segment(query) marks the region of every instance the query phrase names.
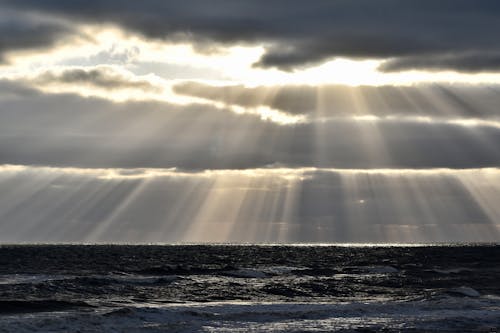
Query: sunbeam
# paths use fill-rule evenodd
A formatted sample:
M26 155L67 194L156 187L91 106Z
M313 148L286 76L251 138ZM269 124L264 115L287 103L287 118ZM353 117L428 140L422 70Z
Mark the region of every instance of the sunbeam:
M437 242L495 240L500 231L498 223L500 216L496 203L500 197L498 186L499 169L370 169L257 169L186 172L160 169L88 169L4 166L0 174L3 183L22 182L15 195L9 196L10 201L2 200L2 214L1 241L15 239L42 242L72 240L79 239L88 243L118 241L124 237L133 237L144 242L295 242L304 240L310 242L334 241L339 242L395 242L418 243L428 240ZM41 232L32 232L43 225L46 229ZM31 175L45 175L35 179Z
M9 32L0 41L0 155L2 186L9 189L0 193L2 241L161 242L328 242L498 240L497 168L500 164L500 82L496 45L482 25L469 35L440 9L423 6L386 10L403 16L386 17L372 4L361 4L377 15L366 17L342 2L309 6L289 4L282 11L262 11L260 5L233 3L221 11L200 4L184 7L180 4L136 4L117 9L111 0L84 9L80 3L69 5L7 2L1 4L0 29ZM496 27L480 6L462 5ZM361 27L358 31L337 16L337 8ZM412 21L418 15L414 30L398 28ZM444 7L462 18L462 9ZM462 32L463 42L457 36L453 29ZM288 28L293 20L297 31Z
M78 1L0 0L0 332L165 332L290 332L329 331L495 332L500 325L500 269L500 43L500 2L492 0L395 1L391 0L253 0L150 0L134 1L100 0Z

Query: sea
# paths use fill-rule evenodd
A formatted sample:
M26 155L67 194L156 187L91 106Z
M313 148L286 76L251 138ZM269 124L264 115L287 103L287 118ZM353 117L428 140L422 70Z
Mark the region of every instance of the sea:
M123 245L25 244L0 246L0 332L294 332L498 332L500 327L500 244L337 244L263 245L241 244Z

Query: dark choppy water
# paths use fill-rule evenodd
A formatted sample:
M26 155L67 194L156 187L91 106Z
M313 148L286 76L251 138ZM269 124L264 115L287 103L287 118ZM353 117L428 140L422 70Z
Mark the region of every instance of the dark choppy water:
M388 247L208 245L134 246L24 245L0 247L0 332L21 332L28 331L65 332L69 331L92 332L106 331L125 332L189 332L196 331L219 332L273 331L300 332L307 331L372 332L496 332L500 326L500 246L400 246Z

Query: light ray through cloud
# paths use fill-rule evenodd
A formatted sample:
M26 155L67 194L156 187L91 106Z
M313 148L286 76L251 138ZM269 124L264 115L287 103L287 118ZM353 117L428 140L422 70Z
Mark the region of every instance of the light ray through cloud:
M467 239L472 235L473 240L494 240L500 232L498 221L500 213L495 204L500 198L500 191L496 188L500 175L499 169L373 169L261 169L184 172L176 170L148 169L93 169L4 166L0 170L1 183L17 182L25 185L17 190L18 194L9 196L12 202L3 201L2 242L12 239L39 242L84 241L90 243L97 242L120 241L121 237L133 235L142 242L222 242L228 239L245 242L295 242L304 239L309 242L342 241L357 241L361 234L363 242L387 242L458 241ZM42 225L48 227L46 232L32 233ZM48 205L52 208L40 215L40 208ZM79 238L67 237L77 230L81 233ZM465 229L473 233L461 234ZM145 211L148 218L142 219Z
M114 0L72 3L4 0L0 5L0 185L0 242L384 242L499 241L500 212L495 203L500 201L500 49L492 31L500 29L496 15L500 7L489 2L433 5L429 2L395 5L389 1L321 1L317 3L271 1L265 4L222 0L212 7L196 0L161 2L153 0L120 5Z

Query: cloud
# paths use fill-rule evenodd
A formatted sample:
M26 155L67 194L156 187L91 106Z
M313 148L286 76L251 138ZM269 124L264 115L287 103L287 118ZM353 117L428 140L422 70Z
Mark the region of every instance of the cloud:
M7 62L6 52L33 49L48 48L59 42L63 38L77 33L75 29L69 25L59 20L55 20L45 19L41 17L3 9L0 15L0 62Z
M382 64L378 69L387 72L398 71L403 70L422 69L438 71L447 70L454 70L462 72L476 73L481 72L496 72L500 71L500 52L479 51L481 52L467 52L456 54L439 54L428 57L412 56L403 57L388 61Z
M409 86L363 86L353 87L342 85L321 85L317 86L299 85L266 86L248 87L237 85L216 86L196 82L186 82L175 85L173 90L177 93L244 107L254 107L265 106L291 114L303 114L312 117L377 115L375 116L423 116L442 117L446 116L488 118L498 117L497 107L500 103L500 89L499 85L433 84L424 84Z
M180 41L187 49L214 55L219 46L258 45L265 51L255 65L292 71L337 57L382 59L382 71L397 71L409 69L453 70L473 73L498 70L499 47L494 32L500 30L498 1L446 0L442 1L346 0L308 2L296 0L246 1L242 0L124 1L3 0L0 4L0 60L22 66L5 66L2 75L18 81L0 80L0 186L10 190L0 194L0 241L31 241L42 242L65 241L274 241L476 241L499 240L499 202L500 160L500 85L423 84L411 86L351 87L338 85L220 86L196 82L178 83L169 94L171 82L138 74L161 70L174 79L228 78L216 68L227 59L220 54L217 61L188 56L177 64L178 55L162 59L163 51ZM29 63L15 62L16 52L70 44L47 62L41 53ZM80 52L72 52L73 39L89 31L97 32L96 45L81 44ZM263 114L278 111L305 121L286 124L264 119ZM244 61L245 48L233 56ZM69 67L45 67L51 63ZM157 83L166 83L164 92ZM95 66L109 62L115 66Z
M454 123L423 121L402 118L384 119L375 122L358 120L351 117L342 117L319 123L315 122L290 125L280 125L249 114L237 114L228 110L205 104L179 105L156 101L133 101L117 103L105 99L84 97L71 94L43 94L25 95L22 91L19 95L9 94L0 98L0 163L76 167L108 168L175 168L196 170L213 169L240 169L279 165L296 167L377 168L468 168L497 166L500 162L500 128L480 126L469 127Z
M24 1L4 0L2 6L38 13L47 13L86 23L112 23L150 38L196 41L198 45L208 41L214 43L257 43L266 45L267 51L257 65L290 69L322 61L336 56L359 58L414 58L411 63L399 62L397 67L401 69L414 68L416 63L425 64L425 59L452 54L457 57L468 58L467 63L476 62L476 67L496 70L496 66L487 65L492 60L483 53L500 53L495 32L500 30L500 23L497 18L500 10L500 4L492 0L477 1L459 0L404 2L392 0L373 1L365 0L317 1L313 3L296 0L253 1L231 0L218 0L209 4L199 0L169 1L149 0L124 4L121 0L106 0L90 3L86 1L44 1L30 0ZM461 60L445 67L460 71L469 69Z
M88 68L64 68L60 70L48 70L37 75L32 81L38 85L52 84L73 85L88 85L108 90L123 89L137 89L150 92L159 92L163 89L144 78L138 78L127 72L113 67L105 66L97 66Z
M37 89L29 86L24 83L8 80L0 80L0 98L4 98L3 99L11 97L12 98L18 98L24 96L28 96L39 95L40 91Z

